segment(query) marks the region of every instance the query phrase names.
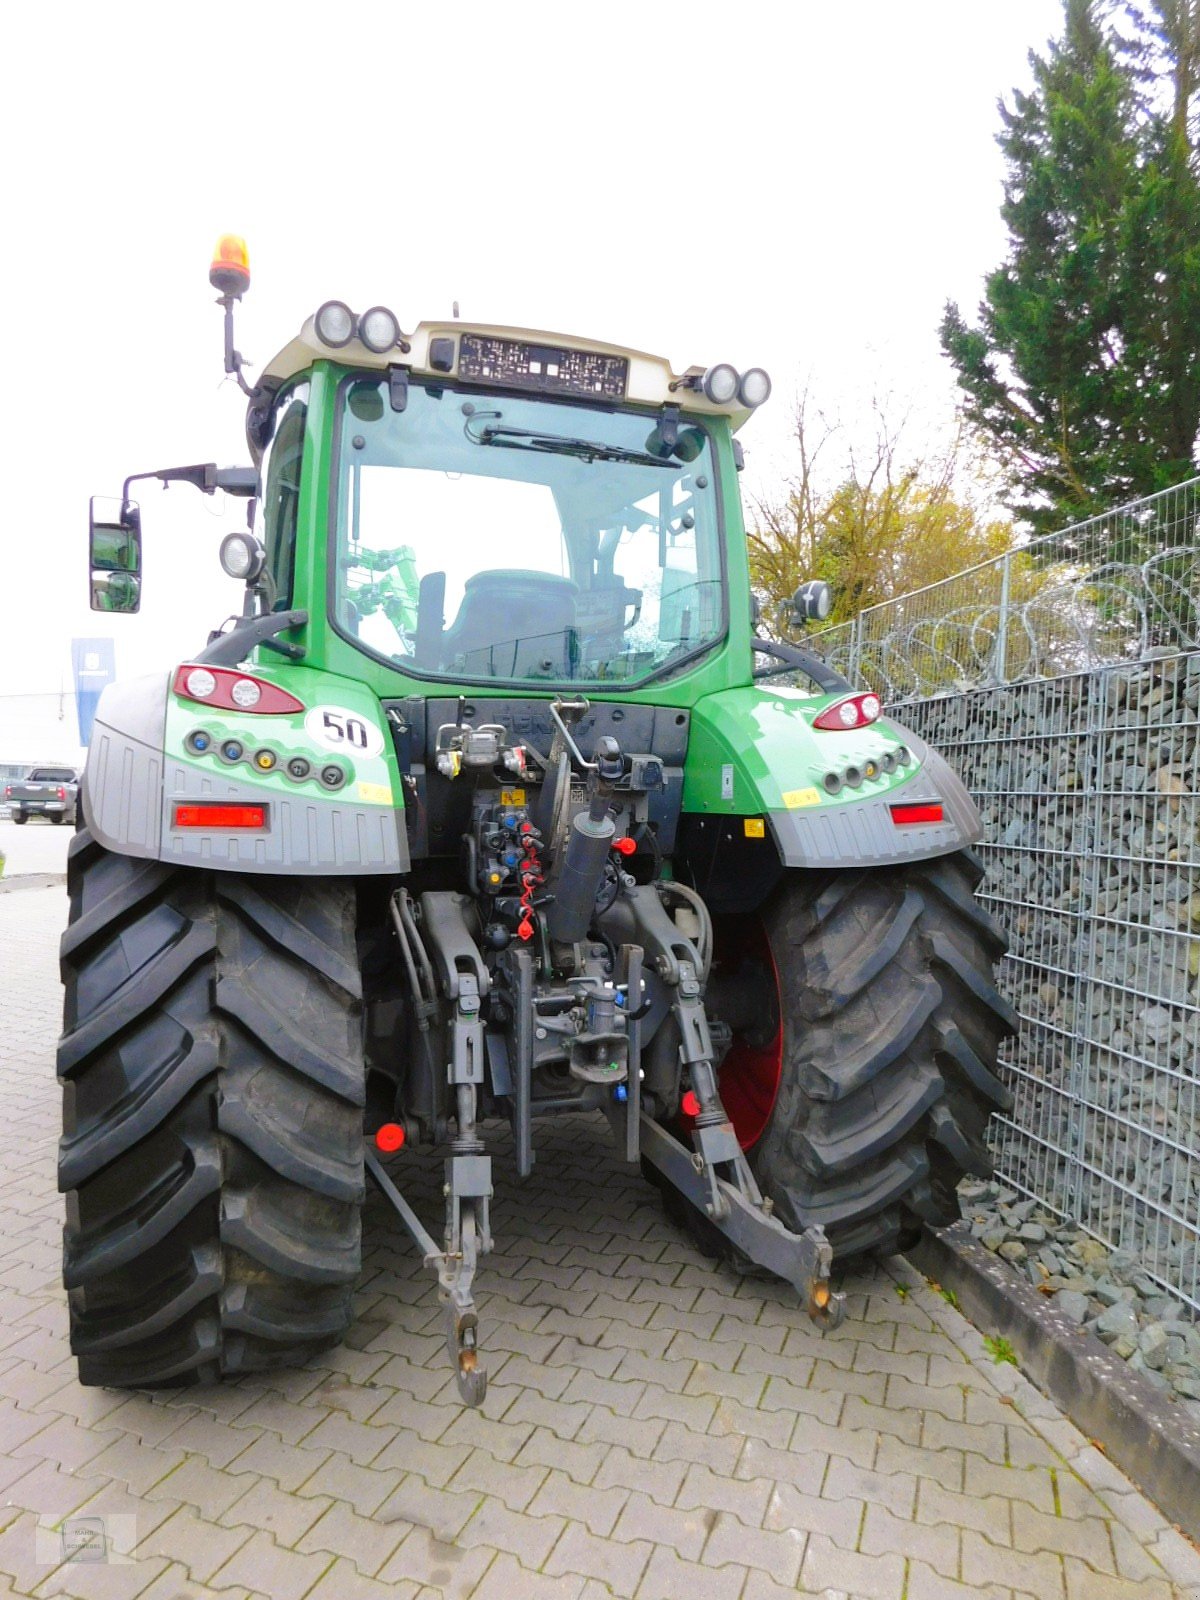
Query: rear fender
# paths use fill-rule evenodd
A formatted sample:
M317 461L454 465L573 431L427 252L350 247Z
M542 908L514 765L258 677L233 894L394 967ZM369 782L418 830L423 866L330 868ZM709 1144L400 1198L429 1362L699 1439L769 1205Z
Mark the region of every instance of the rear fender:
M790 868L875 866L937 857L969 847L982 836L982 820L964 785L943 758L910 731L885 717L862 729L838 733L814 728L812 719L841 695L804 695L795 689L754 687L726 690L702 700L693 711L683 794L683 810L703 832L737 838L741 854L773 844L779 865ZM893 805L940 800L942 821L897 825ZM831 795L826 786L827 774L856 770L861 780ZM888 774L882 768L882 756L906 747L911 759ZM880 769L875 778L860 777L872 762Z
M268 715L210 707L173 693L174 672L109 685L99 701L80 794L85 821L98 842L119 854L241 873L337 875L400 874L409 867L402 794L391 738L378 700L358 683L294 666L281 673L255 666L252 676L277 683L304 704L296 713ZM266 806L266 826L261 829L197 829L176 827L176 806L189 800ZM344 780L335 791L321 784L319 773L329 764L341 767ZM299 757L309 762L311 773L300 781L289 776L287 762ZM232 740L242 745L242 758L228 761L221 752ZM268 751L275 762L270 771L259 771L253 758ZM208 735L208 748L200 753L189 742L197 730ZM347 749L346 729L352 721L356 744Z

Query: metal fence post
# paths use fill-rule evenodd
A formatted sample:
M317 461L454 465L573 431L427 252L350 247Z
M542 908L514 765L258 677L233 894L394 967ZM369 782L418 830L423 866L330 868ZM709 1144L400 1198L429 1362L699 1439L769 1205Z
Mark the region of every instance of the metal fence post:
M998 630L994 658L994 671L996 683L1001 686L1007 682L1007 639L1010 599L1011 561L1011 552L1004 554L1002 564Z
M860 611L855 617L853 625L849 676L852 684L857 688L861 681L861 668L863 617L864 613Z

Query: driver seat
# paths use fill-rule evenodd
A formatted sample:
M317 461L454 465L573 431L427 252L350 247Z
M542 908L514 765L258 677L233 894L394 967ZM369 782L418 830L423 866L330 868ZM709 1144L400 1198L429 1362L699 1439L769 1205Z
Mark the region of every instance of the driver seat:
M466 583L458 615L443 636L443 653L448 666L458 665L470 676L514 678L571 677L577 664L576 605L579 587L572 579L542 572L518 569L495 569L474 574Z

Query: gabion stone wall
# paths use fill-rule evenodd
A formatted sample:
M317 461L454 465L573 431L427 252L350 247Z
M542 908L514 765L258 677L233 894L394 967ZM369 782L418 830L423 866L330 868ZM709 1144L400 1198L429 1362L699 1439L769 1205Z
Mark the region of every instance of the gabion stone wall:
M1007 1048L1007 1073L1016 1104L995 1139L998 1171L1011 1186L1039 1199L1115 1248L1134 1253L1155 1282L1200 1310L1200 655L1163 651L1156 658L1067 676L945 695L893 708L891 713L941 750L962 775L985 816L983 894L1011 940L1002 980L1025 1025Z

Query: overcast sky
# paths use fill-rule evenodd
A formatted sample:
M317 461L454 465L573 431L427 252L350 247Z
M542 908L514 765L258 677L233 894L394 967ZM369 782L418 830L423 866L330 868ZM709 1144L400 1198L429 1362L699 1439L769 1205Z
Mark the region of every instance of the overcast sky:
M69 638L82 633L114 636L120 676L164 668L190 654L239 598L215 562L219 538L239 517L184 487L144 491L145 603L138 618L102 617L86 609L87 495L118 492L125 474L189 461L244 461L243 402L221 373L221 318L205 275L216 236L239 231L250 243L253 282L239 319L238 344L257 370L325 298L392 306L406 328L460 304L463 317L589 335L661 353L675 363L766 365L776 396L742 436L760 478L784 461L788 398L807 379L817 397L843 409L874 388L921 400L930 416L949 413L954 390L937 350L936 324L947 296L975 306L984 274L1003 256L996 99L1028 80L1027 54L1059 31L1060 0L886 0L590 5L311 5L68 4L20 7L7 21L0 128L6 155L5 325L10 356L5 583L0 587L0 745L5 695L69 686Z

